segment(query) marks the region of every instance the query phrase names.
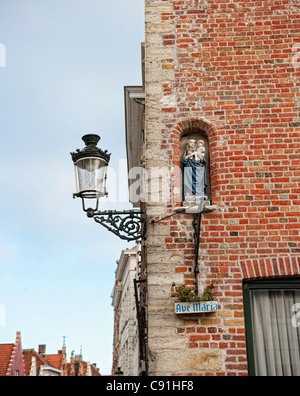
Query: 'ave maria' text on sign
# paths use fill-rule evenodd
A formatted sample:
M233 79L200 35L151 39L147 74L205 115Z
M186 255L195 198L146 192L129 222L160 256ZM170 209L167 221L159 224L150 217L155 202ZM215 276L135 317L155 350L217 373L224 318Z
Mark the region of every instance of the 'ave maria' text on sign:
M218 311L218 304L215 300L210 302L204 302L206 303L196 302L191 303L181 302L175 303L175 313L178 314L188 314L203 313L214 312Z

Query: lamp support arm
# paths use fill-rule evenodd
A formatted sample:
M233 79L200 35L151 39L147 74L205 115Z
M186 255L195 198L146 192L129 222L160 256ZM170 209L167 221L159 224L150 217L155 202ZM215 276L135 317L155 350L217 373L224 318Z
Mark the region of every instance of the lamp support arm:
M142 216L144 212L140 210L108 211L98 211L98 200L97 203L96 209L92 209L90 208L86 209L84 204L84 200L82 198L83 204L83 209L86 213L89 218L94 218L95 222L102 225L108 230L113 233L121 239L129 242L131 241L146 240L146 220Z

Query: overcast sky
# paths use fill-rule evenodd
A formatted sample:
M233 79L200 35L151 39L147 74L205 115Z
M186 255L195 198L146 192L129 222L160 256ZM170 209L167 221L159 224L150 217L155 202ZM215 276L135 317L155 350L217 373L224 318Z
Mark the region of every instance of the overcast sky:
M90 219L82 212L80 199L73 200L72 195L75 191L74 172L70 152L83 147L82 136L87 133L97 133L101 135L100 147L112 153L111 167L116 176L117 188L124 183L124 177L119 181L119 167L123 167L126 156L125 141L124 85L141 85L141 44L144 40L144 1L138 0L0 0L0 137L1 141L0 174L0 343L14 343L16 331L21 331L23 348L38 348L39 344L47 344L47 353L54 354L63 344L62 336L66 335L68 359L73 349L79 355L81 344L84 360L97 363L102 374L110 374L112 359L113 325L113 312L110 295L113 287L116 262L122 250L134 246L120 240ZM103 203L103 209L129 208L124 187L115 195L119 202Z

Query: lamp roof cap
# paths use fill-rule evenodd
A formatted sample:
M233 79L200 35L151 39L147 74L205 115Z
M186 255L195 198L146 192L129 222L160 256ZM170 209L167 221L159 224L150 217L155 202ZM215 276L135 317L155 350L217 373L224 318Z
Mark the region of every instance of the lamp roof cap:
M82 149L81 150L77 149L76 152L72 153L71 154L73 162L75 163L79 160L83 158L92 157L96 157L104 160L107 164L109 163L111 154L110 153L109 155L107 150L104 151L98 147L97 146L97 145L100 140L101 139L99 135L93 134L88 134L81 137L84 142L86 146Z

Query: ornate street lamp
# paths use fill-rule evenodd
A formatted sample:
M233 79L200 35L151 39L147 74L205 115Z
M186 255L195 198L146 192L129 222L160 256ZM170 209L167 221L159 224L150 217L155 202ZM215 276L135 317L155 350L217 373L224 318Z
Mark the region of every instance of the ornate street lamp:
M143 212L139 210L111 211L99 211L98 208L100 198L108 195L106 188L107 170L109 163L111 154L108 154L108 150L104 151L97 147L100 137L94 134L87 134L82 139L86 146L81 150L77 149L75 153L71 153L75 168L76 189L76 193L73 194L73 198L78 197L82 199L82 203L83 209L89 218L94 218L95 221L103 226L123 240L134 241L145 239L146 235L146 222L141 216ZM95 208L87 207L87 201L96 200Z
M107 151L103 152L97 145L100 139L98 135L89 134L82 137L82 139L87 146L81 150L77 149L76 153L71 153L75 168L76 188L77 190L73 197L78 197L85 199L99 198L107 195L106 188L107 169L110 159L110 155Z

